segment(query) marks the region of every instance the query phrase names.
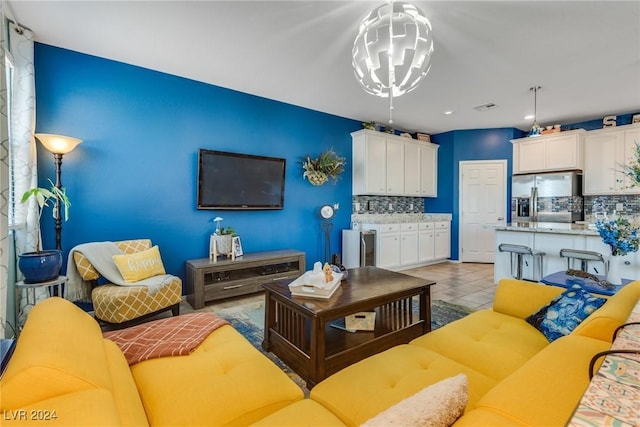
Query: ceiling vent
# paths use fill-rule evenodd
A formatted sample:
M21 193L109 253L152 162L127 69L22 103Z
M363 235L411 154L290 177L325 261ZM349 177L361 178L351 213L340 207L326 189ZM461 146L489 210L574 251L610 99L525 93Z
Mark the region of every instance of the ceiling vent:
M490 110L494 109L498 107L499 106L494 103L488 103L474 107L474 109L481 112Z

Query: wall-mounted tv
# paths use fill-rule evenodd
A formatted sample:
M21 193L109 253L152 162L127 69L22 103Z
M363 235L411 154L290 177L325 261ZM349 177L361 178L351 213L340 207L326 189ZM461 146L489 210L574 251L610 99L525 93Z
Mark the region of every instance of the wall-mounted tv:
M197 209L258 210L270 210L283 209L284 202L285 174L286 159L218 151L206 149L199 149L198 164Z

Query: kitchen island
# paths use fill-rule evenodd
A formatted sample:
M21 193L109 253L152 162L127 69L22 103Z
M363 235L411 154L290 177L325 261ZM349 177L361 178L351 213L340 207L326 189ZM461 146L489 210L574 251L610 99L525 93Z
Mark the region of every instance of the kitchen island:
M544 252L541 276L567 269L567 259L560 257L560 250L564 248L600 252L606 259L611 256L610 248L604 244L594 226L568 223L513 223L495 227L495 253L494 280L497 284L500 278L511 277L510 253L499 252L498 246L503 243L507 243L527 246L534 250ZM640 278L640 258L637 252L622 257L623 263L621 270L622 278L633 279ZM525 262L523 266L523 278L529 280L537 280L539 275L533 268L534 264L529 257L525 257ZM595 274L604 274L605 268L602 263L593 262L589 264L589 272Z

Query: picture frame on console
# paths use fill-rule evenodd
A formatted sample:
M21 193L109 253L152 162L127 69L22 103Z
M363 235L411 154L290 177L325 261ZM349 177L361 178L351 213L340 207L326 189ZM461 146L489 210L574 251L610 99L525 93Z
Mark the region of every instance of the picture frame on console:
M232 240L232 244L233 256L234 258L243 256L243 250L241 240L239 236L234 236Z

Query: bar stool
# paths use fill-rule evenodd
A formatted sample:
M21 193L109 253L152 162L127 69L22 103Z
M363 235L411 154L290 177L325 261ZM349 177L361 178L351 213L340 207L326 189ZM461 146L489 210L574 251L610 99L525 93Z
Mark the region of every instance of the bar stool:
M532 281L540 281L542 274L544 252L532 250L530 247L522 245L510 244L500 244L498 248L500 252L510 252L511 268L511 275L515 278L521 280L523 279L523 263L526 262L525 256L531 256L533 261L533 274Z
M580 261L580 271L589 272L588 265L589 261L597 261L602 263L604 267L603 275L604 273L605 277L608 271L608 266L602 254L594 251L590 251L571 249L560 249L560 257L564 257L567 258L567 269L573 269L576 261ZM600 273L596 270L597 273Z

